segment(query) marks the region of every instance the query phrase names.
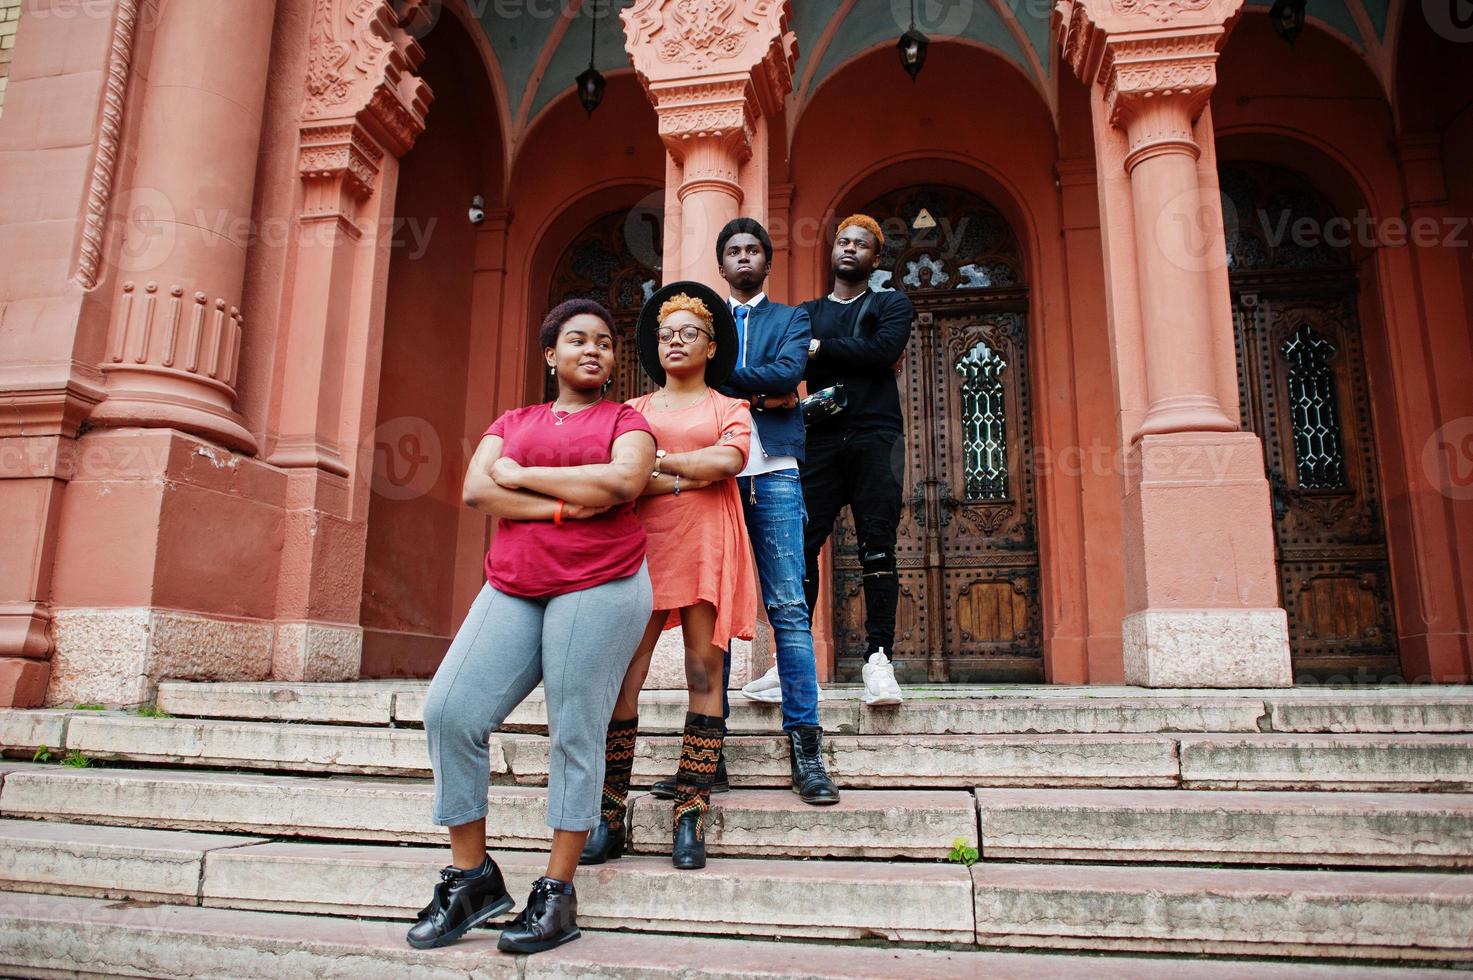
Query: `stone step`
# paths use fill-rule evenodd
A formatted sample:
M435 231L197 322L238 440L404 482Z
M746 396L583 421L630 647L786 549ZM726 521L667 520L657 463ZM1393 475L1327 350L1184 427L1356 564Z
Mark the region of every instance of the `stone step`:
M856 688L832 687L819 710L826 731L856 734L972 734L1217 732L1388 733L1473 733L1473 691L1465 687L1394 688L1359 691L1304 689L1242 692L1158 691L1140 688L1032 687L1012 688L946 688L910 691L907 702L891 710L861 708ZM159 685L158 708L182 717L379 725L420 723L428 681L368 681L337 683L165 681ZM641 728L650 732L676 732L682 727L687 695L679 691L646 691L641 694ZM781 729L781 709L732 694L729 727L735 733L771 733ZM545 701L540 687L506 720L508 731L546 731Z
M1046 735L968 736L946 735L870 737L835 735L824 740L826 762L840 786L862 788L970 787L976 785L1053 786L1174 786L1178 780L1176 744L1173 738L1147 735ZM166 764L383 775L426 775L431 770L423 731L359 726L146 718L116 713L87 714L69 719L65 746L98 759ZM727 760L734 785L786 787L790 780L787 742L782 736L734 736L727 741ZM549 740L537 735L497 734L490 739L491 775L526 785L546 785ZM634 771L636 786L673 774L678 762L680 738L652 735L639 740Z
M444 843L446 831L430 822L434 788L430 782L354 777L320 777L163 770L69 769L45 766L17 766L0 786L0 815L98 824L366 841ZM837 806L808 807L789 790L738 790L713 797L714 810L708 820L708 850L717 855L942 859L957 837L976 845L976 809L971 793L956 791L848 791ZM527 787L494 786L489 793L488 839L494 848L544 848L552 835L545 823L545 790ZM646 794L632 795L630 815L635 851L669 853L671 804Z
M280 980L285 976L340 980L462 980L471 976L496 980L562 980L594 976L612 980L685 980L696 969L709 980L751 980L756 977L806 977L822 980L889 980L895 977L936 980L964 977L1015 977L1024 980L1234 980L1244 974L1241 962L972 951L939 951L801 942L775 942L585 931L581 940L536 956L518 957L496 952L494 931L477 930L449 948L416 952L403 942L404 923L180 906L124 906L101 900L0 893L0 972L32 974L62 969L79 973L189 980ZM1447 974L1425 969L1254 962L1251 971L1257 980L1374 980L1384 977L1430 980Z
M1466 791L1473 788L1473 735L1359 734L1332 735L1260 734L1256 735L1183 735L1179 739L1182 781L1189 787L1224 789L1321 789Z
M983 859L1013 859L1033 861L1166 862L1429 868L1473 866L1473 794L1143 790L1051 790L978 788Z
M625 857L577 877L580 924L660 932L972 943L975 935L970 874L960 865L866 861L800 861L727 858L714 860L700 873L674 870L668 857ZM408 918L422 907L450 853L441 848L291 843L269 843L219 852L219 860L207 859L201 895L206 906L253 910ZM544 854L500 851L496 857L512 893L520 899L546 868Z
M0 889L147 901L198 903L204 855L213 849L261 843L263 839L120 827L99 827L0 819Z
M1473 874L1227 869L985 863L973 866L979 943L990 946L1218 954L1436 960L1473 960Z

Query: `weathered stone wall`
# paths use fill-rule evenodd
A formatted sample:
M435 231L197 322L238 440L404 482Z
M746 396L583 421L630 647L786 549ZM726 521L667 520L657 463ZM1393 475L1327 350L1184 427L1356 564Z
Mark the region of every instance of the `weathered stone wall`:
M0 112L3 112L6 90L8 83L9 69L13 56L20 16L22 0L0 0Z

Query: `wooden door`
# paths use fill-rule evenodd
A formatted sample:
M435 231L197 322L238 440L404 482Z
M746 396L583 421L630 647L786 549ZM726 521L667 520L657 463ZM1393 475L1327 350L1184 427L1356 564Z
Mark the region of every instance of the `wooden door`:
M952 188L922 187L895 192L863 209L884 222L887 240L882 264L916 304L916 319L897 378L906 418L903 461L905 505L896 537L900 595L897 613L896 654L903 683L1043 680L1038 558L1027 359L1026 289L1022 287L1016 238L995 210L976 197ZM847 509L836 526L833 551L836 664L839 679L857 679L866 647L861 572L852 524ZM892 288L891 277L877 274L876 287Z
M1269 231L1306 217L1322 223L1329 208L1299 177L1271 168L1238 164L1224 170L1224 183L1242 215L1246 205L1255 218L1229 236L1242 425L1261 436L1271 491L1281 597L1287 616L1295 675L1366 683L1400 674L1390 573L1356 291L1357 279L1348 257L1320 244L1312 248L1270 236Z
M576 237L561 256L549 287L548 308L570 298L588 298L600 302L611 311L619 338L611 385L606 397L612 400L624 401L653 390L654 386L640 367L634 336L638 315L645 301L659 285L660 273L640 260L627 245L624 234L629 212L615 212L595 220ZM556 382L544 371L544 397L549 401L556 396ZM659 253L659 243L655 242L655 254Z

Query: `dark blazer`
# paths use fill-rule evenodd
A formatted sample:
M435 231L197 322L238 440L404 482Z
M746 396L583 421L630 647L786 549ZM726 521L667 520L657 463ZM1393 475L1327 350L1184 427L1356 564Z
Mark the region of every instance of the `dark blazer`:
M802 381L807 363L810 337L809 316L802 308L774 302L765 297L747 316L744 366L740 361L721 390L726 395L749 401L752 395L780 395L796 391ZM752 415L765 456L793 456L803 462L807 437L800 408L753 410Z

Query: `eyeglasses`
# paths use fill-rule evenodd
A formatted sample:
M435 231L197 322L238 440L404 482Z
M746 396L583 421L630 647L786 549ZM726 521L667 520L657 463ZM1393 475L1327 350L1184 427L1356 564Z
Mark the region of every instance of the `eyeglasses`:
M695 342L701 335L714 340L714 335L707 331L693 325L686 325L678 329L679 337L683 343L690 344ZM675 337L678 331L668 327L659 327L655 335L659 343L668 345Z

